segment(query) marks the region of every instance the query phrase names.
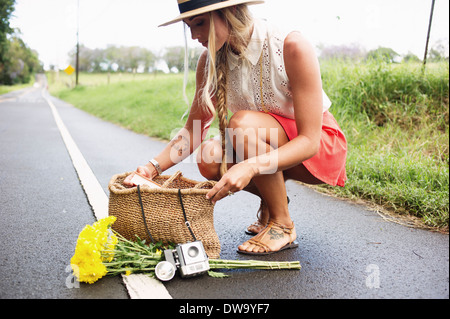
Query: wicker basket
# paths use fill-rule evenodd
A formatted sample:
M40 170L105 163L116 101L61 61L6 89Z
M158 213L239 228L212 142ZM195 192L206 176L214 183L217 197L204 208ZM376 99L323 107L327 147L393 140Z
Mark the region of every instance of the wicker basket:
M214 221L213 214L215 205L204 197L215 184L213 181L199 182L183 177L180 171L172 176L158 176L153 180L162 185L162 189L155 189L142 185L140 189L146 222L153 239L158 242L179 244L193 241L193 237L186 225L181 206L178 192L180 188L187 219L196 238L202 241L209 258L216 259L220 257L220 242L214 227ZM143 219L137 187L127 188L123 185L123 181L131 172L112 176L109 185L110 196L109 201L109 215L117 217L117 219L112 228L127 239L136 241L136 236L150 242Z

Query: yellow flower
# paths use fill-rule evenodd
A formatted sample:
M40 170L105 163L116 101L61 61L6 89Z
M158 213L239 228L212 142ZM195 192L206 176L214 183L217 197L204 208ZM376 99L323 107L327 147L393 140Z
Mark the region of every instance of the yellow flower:
M71 265L75 275L80 282L93 283L107 274L106 266L101 262L113 260L114 255L113 251L118 240L116 236L111 231L109 227L117 219L111 216L100 220L91 225L86 225L79 235L74 255L71 260Z

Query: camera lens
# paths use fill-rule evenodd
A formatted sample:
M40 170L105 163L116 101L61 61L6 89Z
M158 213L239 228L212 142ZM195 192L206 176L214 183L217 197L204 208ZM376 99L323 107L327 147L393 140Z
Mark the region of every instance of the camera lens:
M188 251L188 255L192 258L196 257L199 253L199 251L197 247L193 246L189 248Z
M172 279L175 275L176 270L174 265L172 263L165 261L161 261L163 262L158 263L156 267L155 268L155 273L157 278L162 281L168 281Z

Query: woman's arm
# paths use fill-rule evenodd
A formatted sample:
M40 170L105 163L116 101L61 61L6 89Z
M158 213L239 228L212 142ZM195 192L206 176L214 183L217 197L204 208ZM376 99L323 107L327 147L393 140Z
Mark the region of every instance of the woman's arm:
M298 136L279 148L269 153L262 155L262 159L269 162L277 164L277 171L282 171L298 165L312 157L317 153L320 143L323 114L323 95L320 68L313 46L298 32L292 32L287 37L284 44L284 55L286 71L290 82L294 108L294 113L298 132ZM263 174L268 170L273 170L273 167L256 167L258 175Z
M213 115L206 112L202 106L201 95L201 91L204 81L206 60L207 56L206 51L200 56L197 67L196 76L196 89L194 98L189 115L184 127L178 132L169 144L165 147L161 153L154 157L161 167L162 171L166 170L180 162L192 154L195 149L201 144L206 125ZM154 165L148 162L146 165L138 167L136 171L141 174L151 179L158 175ZM130 181L134 174L132 174L124 180L124 185L133 186Z

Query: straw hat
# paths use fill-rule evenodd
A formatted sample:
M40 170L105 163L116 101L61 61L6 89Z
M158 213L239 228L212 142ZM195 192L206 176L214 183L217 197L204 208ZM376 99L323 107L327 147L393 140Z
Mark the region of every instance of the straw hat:
M264 1L250 0L177 0L180 12L180 15L174 19L160 25L160 27L169 25L183 20L184 19L205 13L241 4L257 4L264 3Z

